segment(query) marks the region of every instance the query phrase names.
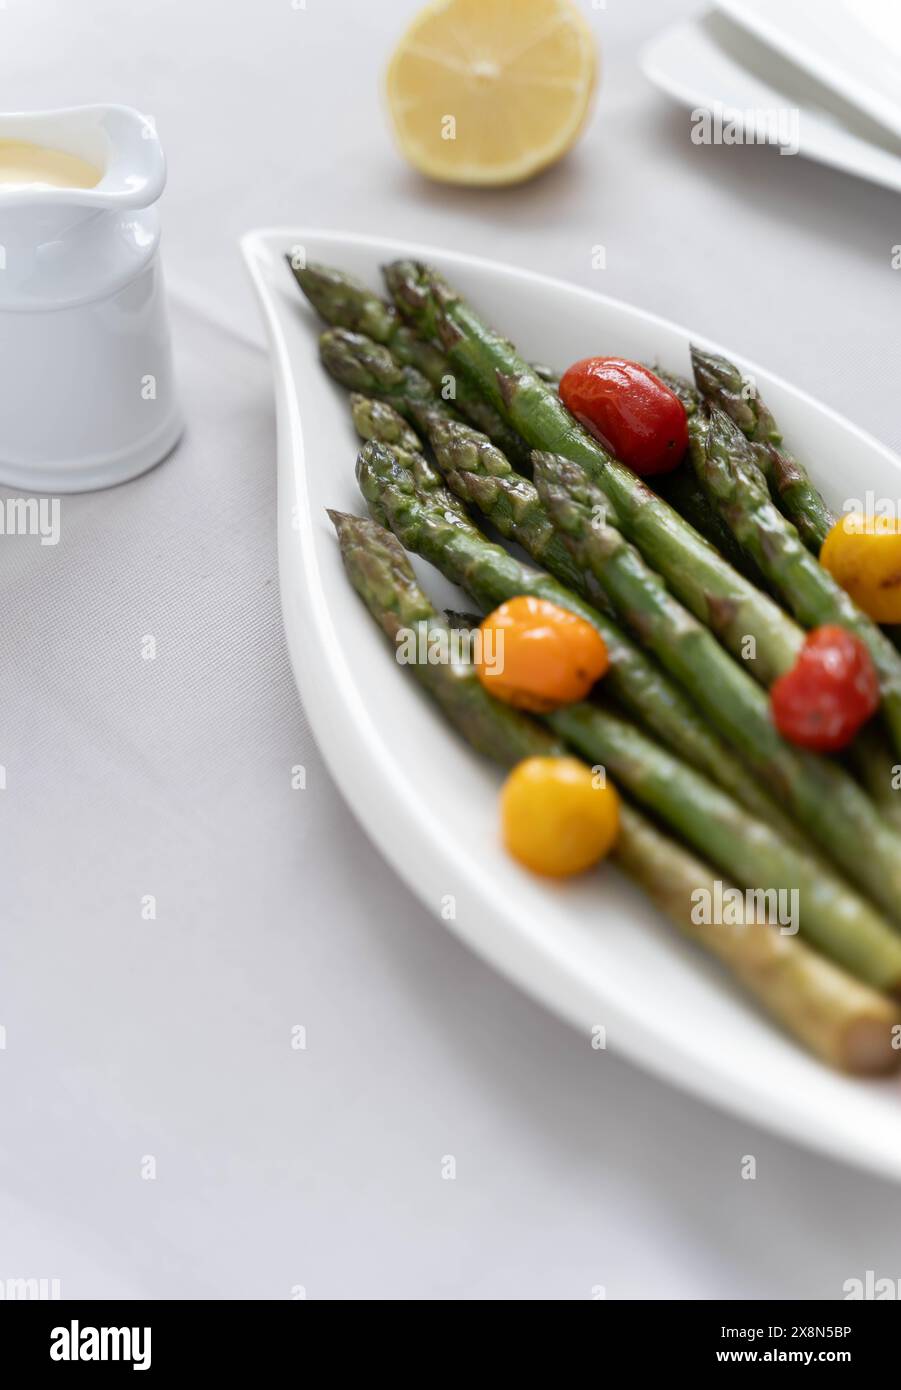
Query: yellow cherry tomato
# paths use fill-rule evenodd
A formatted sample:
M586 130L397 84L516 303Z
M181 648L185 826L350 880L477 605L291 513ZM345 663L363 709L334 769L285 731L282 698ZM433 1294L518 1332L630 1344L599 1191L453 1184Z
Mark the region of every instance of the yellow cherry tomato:
M564 877L583 872L607 855L616 841L619 829L619 798L613 786L604 783L587 765L572 757L531 757L518 764L510 774L501 792L501 813L503 840L509 853L532 872L553 877Z
M895 519L851 514L836 522L827 536L820 553L820 562L866 614L876 622L890 624L901 624L901 524Z
M476 669L482 684L494 697L520 708L543 714L584 698L609 667L609 657L605 641L589 622L550 601L521 595L501 605L484 619L480 627L481 640Z

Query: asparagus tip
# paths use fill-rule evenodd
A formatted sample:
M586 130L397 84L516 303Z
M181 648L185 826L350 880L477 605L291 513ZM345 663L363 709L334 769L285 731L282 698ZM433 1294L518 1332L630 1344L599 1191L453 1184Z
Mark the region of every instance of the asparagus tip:
M340 546L343 551L350 542L359 535L359 529L363 519L342 511L326 507L327 514L335 529Z
M555 490L561 490L568 497L585 505L589 505L601 499L600 490L595 488L585 469L578 463L553 453L536 450L532 452L533 480L543 500L550 504Z

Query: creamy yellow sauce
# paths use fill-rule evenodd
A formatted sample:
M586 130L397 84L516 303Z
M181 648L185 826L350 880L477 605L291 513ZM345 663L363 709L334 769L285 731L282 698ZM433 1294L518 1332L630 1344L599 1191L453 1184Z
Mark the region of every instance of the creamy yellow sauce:
M70 188L89 189L97 185L102 177L102 171L78 157L62 151L33 144L29 142L0 138L0 188Z

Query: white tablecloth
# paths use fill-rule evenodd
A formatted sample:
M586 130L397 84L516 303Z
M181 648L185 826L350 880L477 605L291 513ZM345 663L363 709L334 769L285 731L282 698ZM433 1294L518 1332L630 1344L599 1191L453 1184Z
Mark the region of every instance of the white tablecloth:
M771 1138L597 1051L490 972L433 921L380 861L328 779L298 703L281 636L276 572L271 384L259 325L234 240L252 224L304 222L445 243L567 276L694 325L784 373L899 448L897 275L890 248L901 239L901 203L891 194L767 149L693 147L686 118L648 86L636 68L639 43L689 5L610 0L605 11L585 5L604 47L603 87L594 122L575 156L536 183L500 192L455 191L422 183L395 155L380 109L378 77L413 0L9 0L0 10L1 99L10 110L112 99L153 114L170 158L164 249L188 434L176 455L148 477L110 492L64 500L57 548L21 536L0 541L4 617L0 686L2 968L0 1078L0 1278L57 1277L66 1296L251 1297L451 1298L589 1298L598 1285L611 1297L841 1297L843 1280L866 1271L897 1277L901 1191ZM306 791L291 790L291 767L307 766ZM745 1154L758 1157L756 1181L741 1179ZM595 244L606 246L606 271L591 269ZM456 1180L442 1180L445 1154L456 1156ZM156 659L141 658L144 636L156 637ZM156 897L155 921L141 915L145 894ZM296 1024L306 1028L306 1048L291 1046Z

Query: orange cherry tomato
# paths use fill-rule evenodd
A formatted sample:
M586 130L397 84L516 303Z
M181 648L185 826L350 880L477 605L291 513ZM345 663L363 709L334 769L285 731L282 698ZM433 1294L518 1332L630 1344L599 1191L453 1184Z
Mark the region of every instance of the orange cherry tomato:
M607 672L610 658L603 638L589 622L552 602L530 596L520 596L502 604L482 621L480 628L481 641L476 669L483 686L497 698L522 709L542 714L585 698L595 682Z

